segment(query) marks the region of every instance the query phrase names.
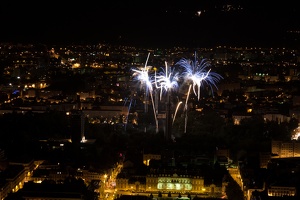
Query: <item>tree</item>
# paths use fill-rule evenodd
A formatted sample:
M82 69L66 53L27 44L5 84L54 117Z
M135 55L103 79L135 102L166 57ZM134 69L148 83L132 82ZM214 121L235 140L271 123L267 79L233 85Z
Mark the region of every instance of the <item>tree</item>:
M159 190L158 195L158 197L162 197L162 194Z
M187 197L191 200L191 197L190 192Z

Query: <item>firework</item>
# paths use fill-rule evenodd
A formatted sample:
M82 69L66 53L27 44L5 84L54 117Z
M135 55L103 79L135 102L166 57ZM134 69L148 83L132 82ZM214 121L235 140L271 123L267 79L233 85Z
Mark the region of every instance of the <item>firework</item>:
M209 86L212 91L215 87L217 89L216 83L223 77L218 74L211 71L210 67L210 63L204 59L199 61L195 52L195 56L194 60L187 59L183 58L178 61L175 65L179 66L183 68L183 71L180 75L178 71L175 71L175 67L168 66L168 62L165 62L165 67L158 72L155 69L154 77L149 74L151 67L147 65L150 53L149 53L144 67L137 69L132 69L134 79L140 84L140 88L145 90L145 99L149 94L151 99L156 123L156 129L158 133L157 109L155 108L155 104L153 98L153 90L160 90L159 98L161 101L163 94L168 94L168 106L170 103L170 99L171 91L178 89L180 79L183 80L183 83L187 83L189 87L188 88L187 97L185 101L184 107L185 115L185 131L186 133L187 117L187 105L191 91L197 96L198 100L200 99L200 95L201 87L205 84ZM172 124L174 123L175 117L179 107L183 102L179 102L176 109Z
M145 64L144 68L140 69L132 69L133 73L134 80L138 81L140 83L140 87L143 88L143 86L146 90L146 95L148 95L148 93L151 93L153 89L152 84L153 82L150 77L148 72L150 67L151 66L147 66L148 59L149 57L149 53L147 59L147 60Z
M167 93L178 88L179 74L178 72L175 72L174 68L169 67L166 61L165 63L165 69L162 68L162 71L157 74L155 72L155 82L156 88L159 88L160 90L160 99L162 98L162 94L165 93Z
M200 62L197 60L196 53L195 54L195 59L193 62L192 60L183 58L176 63L176 65L178 65L184 68L183 76L186 81L191 82L191 84L190 84L193 89L194 94L198 97L198 101L200 97L200 89L202 85L203 82L207 83L207 85L209 85L211 89L213 89L213 85L217 89L216 82L223 78L222 77L222 76L216 73L210 71L212 70L206 68L210 67L210 63L205 59L202 59Z
M134 71L133 75L134 79L140 83L141 88L145 88L145 98L147 98L149 94L151 99L154 114L156 126L156 132L158 132L158 123L156 111L154 102L153 97L153 85L152 87L153 81L150 75L149 74L149 68L152 68L149 66L147 66L148 61L150 54L149 52L146 60L144 68L143 68L140 70L136 69L132 69L133 73Z
M187 102L188 102L191 89L193 89L194 94L197 96L198 100L200 99L200 90L203 83L206 83L213 91L213 87L217 88L216 83L217 82L221 79L222 79L222 76L217 73L213 72L211 72L211 69L206 70L208 69L206 68L210 67L210 63L206 61L208 60L202 59L200 62L197 58L196 54L195 52L194 62L193 60L182 58L175 64L180 66L184 68L183 75L183 79L189 83L189 87L185 104L184 109L186 111L185 124L185 131L186 133L187 115Z

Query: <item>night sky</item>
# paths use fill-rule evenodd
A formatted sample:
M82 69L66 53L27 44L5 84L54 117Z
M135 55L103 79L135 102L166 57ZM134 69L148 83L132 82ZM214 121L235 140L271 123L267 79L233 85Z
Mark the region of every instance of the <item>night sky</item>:
M1 33L0 42L32 42L56 44L65 43L91 43L106 42L147 46L201 46L232 45L243 46L247 45L276 46L295 42L295 37L299 39L299 34L294 34L289 31L300 31L300 10L294 1L267 1L271 4L257 0L246 0L242 1L232 0L209 0L159 1L113 0L105 2L97 1L53 1L32 2L24 1L18 2L14 1L2 2L0 7ZM198 16L197 11L202 11Z

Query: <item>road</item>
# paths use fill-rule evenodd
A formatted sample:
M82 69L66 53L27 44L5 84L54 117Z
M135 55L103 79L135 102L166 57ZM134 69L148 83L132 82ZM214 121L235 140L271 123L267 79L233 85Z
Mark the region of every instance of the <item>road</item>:
M243 192L243 185L239 171L239 169L237 168L228 168L229 173L233 179L237 182Z

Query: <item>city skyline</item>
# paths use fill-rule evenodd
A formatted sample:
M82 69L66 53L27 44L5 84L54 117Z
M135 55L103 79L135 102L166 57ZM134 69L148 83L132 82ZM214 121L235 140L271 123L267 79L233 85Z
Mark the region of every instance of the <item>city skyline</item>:
M189 0L182 3L175 1L153 2L146 4L136 1L120 1L116 0L97 4L88 1L80 4L63 4L53 1L47 5L28 2L5 2L1 8L1 42L9 42L50 43L54 44L67 43L87 43L110 42L118 44L130 44L144 46L201 46L232 45L243 46L247 45L280 46L299 43L299 8L290 2L268 4L267 2L230 0L224 1L204 1Z
M2 138L0 142L1 180L8 184L2 184L0 198L15 199L15 196L42 196L55 193L60 189L53 189L53 185L60 187L66 181L70 184L70 175L81 183L80 188L90 190L87 194L99 199L110 196L107 200L117 198L122 194L135 194L152 196L159 199L159 194L177 197L180 190L183 197L191 195L191 199L197 200L197 195L227 197L233 199L253 198L258 196L265 200L271 200L273 196L289 195L293 199L299 198L299 174L295 167L299 163L298 159L300 143L296 141L295 134L300 117L299 106L299 50L284 48L243 48L229 47L199 48L200 56L210 60L213 68L209 73L216 71L225 78L219 82L214 98L207 88L202 89L200 102L196 87L190 99L187 84L171 101L176 103L181 100L189 100L187 113L182 109L169 120L175 106L169 108L164 102L158 108L168 114L158 113L161 121L172 121L172 125L163 125L158 134L151 112L147 113L149 101L145 100L144 93L134 86L129 69L145 69L134 71L141 75L148 75L146 66L160 66L165 59L170 63L181 58L196 58L189 48L173 48L162 50L143 49L103 44L95 45L54 45L47 48L43 45L4 44L0 44L2 73L0 103ZM185 59L182 63L184 68L182 75L190 80L191 76L200 71ZM165 79L169 73L158 73L157 89L162 89L169 79ZM169 143L163 140L164 133L173 133L176 139ZM40 186L48 186L52 193L43 192ZM20 165L12 176L7 176L17 165ZM136 176L141 177L143 182L132 181ZM129 98L132 109L127 108ZM195 78L205 78L205 73ZM154 53L148 61L149 52ZM282 158L286 160L281 168ZM70 192L66 189L63 197ZM152 110L156 107L152 101ZM84 114L78 116L75 111ZM81 190L76 190L82 197ZM135 171L140 173L126 173Z

